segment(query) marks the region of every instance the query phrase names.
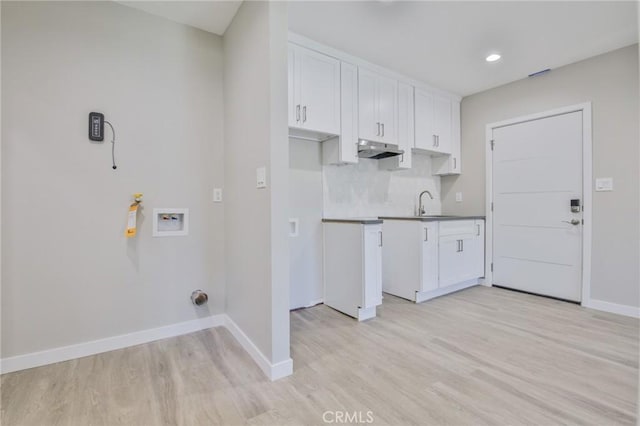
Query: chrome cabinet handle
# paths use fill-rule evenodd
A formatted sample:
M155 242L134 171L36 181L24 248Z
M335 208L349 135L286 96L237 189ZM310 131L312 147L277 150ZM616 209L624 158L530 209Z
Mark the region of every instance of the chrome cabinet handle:
M306 122L307 118L307 112L306 114L307 108L305 105L302 110L303 112L303 122Z
M428 240L428 228L425 227L425 236L424 241L427 242Z
M382 131L381 130L381 135L383 138L385 133L384 130L384 123L381 123L381 127Z
M461 252L464 251L464 240L460 240L461 244Z
M477 226L477 236L480 236L480 226L479 224L475 225Z
M296 105L296 122L299 122L300 120L300 105Z
M379 247L382 247L383 245L383 236L382 231L379 231Z
M377 134L375 135L380 136L380 122L375 123L377 124Z
M436 135L436 142L437 142L436 146L439 147L439 135Z
M434 133L433 138L433 145L434 147L438 146L436 144L436 139L437 137Z
M576 226L580 224L582 222L578 219L573 219L570 221L562 221L562 222L570 224Z
M454 163L453 168L456 169L457 167L457 163L456 159L457 161L456 157L453 157L453 161Z

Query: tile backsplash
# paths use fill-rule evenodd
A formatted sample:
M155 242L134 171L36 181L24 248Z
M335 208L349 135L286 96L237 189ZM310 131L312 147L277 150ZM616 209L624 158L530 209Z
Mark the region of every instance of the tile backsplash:
M338 166L330 165L323 166L323 197L324 217L368 217L390 215L413 215L417 209L419 193L424 190L429 190L434 196L433 201L425 194L424 201L427 214L441 214L440 185L440 177L431 175L431 164L430 157L414 153L413 160L413 168L409 170L386 171L378 169L379 160L360 159L358 164Z

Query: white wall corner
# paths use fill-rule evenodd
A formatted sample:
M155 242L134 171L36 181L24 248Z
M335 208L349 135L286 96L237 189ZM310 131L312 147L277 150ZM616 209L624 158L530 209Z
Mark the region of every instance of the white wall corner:
M206 329L225 325L226 314L219 314L206 317L146 330L100 339L82 343L35 352L2 359L0 363L0 373L3 374L70 360L102 353L182 335Z
M627 305L623 305L605 301L592 299L587 299L580 304L584 307L596 310L612 313L635 318L640 318L640 307L631 306Z
M271 380L274 381L292 374L293 372L293 362L291 358L288 358L287 360L272 364L269 360L251 340L233 320L227 315L225 315L225 326L250 356L267 377Z

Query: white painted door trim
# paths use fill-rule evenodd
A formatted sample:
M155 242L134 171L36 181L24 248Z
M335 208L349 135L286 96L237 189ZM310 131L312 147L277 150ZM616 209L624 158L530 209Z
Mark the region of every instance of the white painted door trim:
M581 306L591 307L591 294L590 290L591 280L592 212L592 115L590 102L586 102L556 109L488 124L486 128L486 145L485 149L486 167L486 225L485 276L484 285L491 286L493 282L493 274L490 267L493 262L493 213L491 209L491 205L493 198L493 165L491 149L492 134L494 129L511 125L574 112L582 111L583 125L583 215L584 222L583 229L582 256L582 283Z

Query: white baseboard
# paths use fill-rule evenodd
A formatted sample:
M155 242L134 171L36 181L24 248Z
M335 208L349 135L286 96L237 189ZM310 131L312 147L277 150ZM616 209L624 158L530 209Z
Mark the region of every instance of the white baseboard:
M274 381L292 374L293 370L293 362L291 358L281 362L273 364L268 359L235 322L227 315L225 315L225 326L269 379Z
M640 307L631 306L618 304L594 299L592 299L583 302L582 305L584 307L602 311L631 317L636 318L640 318Z
M213 327L225 325L226 315L221 314L160 327L92 341L30 353L2 359L0 365L0 373L2 374L84 357L110 351L186 334Z
M225 326L246 351L270 380L276 380L292 374L293 370L293 362L291 358L284 361L272 364L233 320L224 313L203 318L137 332L62 347L6 358L0 360L0 374L8 373L84 357L177 336L215 327Z
M421 303L428 300L445 295L468 288L474 286L479 285L479 279L474 279L467 281L463 282L449 286L426 292L415 292L415 303Z
M319 304L323 303L323 299L321 298L319 299L313 300L305 307L307 308L315 306Z

